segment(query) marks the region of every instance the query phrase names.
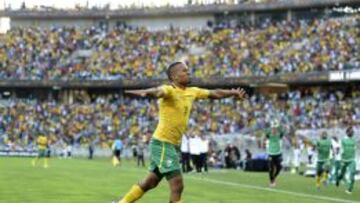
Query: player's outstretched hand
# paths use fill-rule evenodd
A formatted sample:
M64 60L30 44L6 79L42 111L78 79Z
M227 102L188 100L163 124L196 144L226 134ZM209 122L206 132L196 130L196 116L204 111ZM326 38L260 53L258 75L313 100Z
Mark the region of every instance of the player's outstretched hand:
M238 89L232 89L232 92L233 90L235 94L238 99L243 100L247 98L249 96L247 95L245 90L241 88L236 88Z

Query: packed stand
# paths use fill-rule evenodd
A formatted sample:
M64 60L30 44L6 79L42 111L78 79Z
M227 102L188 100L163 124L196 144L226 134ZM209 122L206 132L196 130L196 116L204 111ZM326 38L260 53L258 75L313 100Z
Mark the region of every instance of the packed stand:
M125 1L118 1L114 1L105 3L101 5L92 4L88 2L85 4L78 3L74 4L73 8L61 8L65 5L57 5L55 4L51 6L41 5L26 4L26 2L22 2L21 5L16 6L14 3L15 8L13 8L11 3L5 5L5 10L16 10L18 9L24 11L62 11L68 13L66 14L82 11L87 11L91 10L95 12L98 11L121 10L152 8L188 8L192 6L224 5L250 4L265 3L281 3L290 0L191 0L169 1L164 1L160 2L155 0L151 0L137 1L133 0ZM298 0L291 0L295 4L299 2Z
M2 99L0 109L0 144L5 144L9 142L16 143L20 145L27 145L33 142L36 136L40 133L48 135L53 144L71 143L77 146L95 141L98 146L109 148L113 139L119 136L124 138L135 137L140 137L148 141L156 127L158 116L158 112L156 100L150 99L140 99L124 97L120 94L111 94L104 96L89 95L85 101L83 92L82 99L75 99L74 104L66 104L55 101L43 101L27 99ZM295 129L310 129L327 128L344 125L350 121L360 122L360 93L359 88L348 91L322 91L317 89L302 91L294 91L269 97L254 95L247 101L242 102L230 99L222 100L205 100L195 103L189 123L189 134L216 134L221 135L231 133L249 133L255 136L261 136L262 131L273 119L277 119L288 128L289 133Z
M61 27L49 29L37 28L14 28L5 35L1 36L0 49L0 79L65 80L102 80L165 78L165 70L167 65L173 61L182 59L187 61L195 77L258 76L266 76L281 73L301 73L315 71L338 70L360 68L360 59L358 54L360 50L359 19L354 18L345 22L334 20L327 20L280 22L264 21L257 27L221 25L213 28L185 30L174 29L162 31L150 31L143 28L132 28L123 24L110 30L105 27L93 27L83 30L73 27Z

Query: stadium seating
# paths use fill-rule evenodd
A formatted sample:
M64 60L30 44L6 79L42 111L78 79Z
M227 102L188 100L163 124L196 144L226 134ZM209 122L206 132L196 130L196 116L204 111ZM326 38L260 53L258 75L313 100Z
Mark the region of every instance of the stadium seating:
M265 21L254 27L243 26L233 27L218 27L201 30L181 30L175 29L163 31L150 31L140 28L117 28L91 27L84 30L74 27L55 27L51 29L39 28L14 28L4 36L0 44L0 79L67 80L81 79L98 80L104 80L158 78L165 78L165 68L171 61L183 59L187 61L195 77L234 76L264 76L292 72L300 73L305 72L351 69L360 67L360 62L357 53L359 53L359 36L356 31L360 19L354 17L346 21L332 20L326 20L279 22Z
M136 136L150 136L157 124L157 105L155 100L130 98L119 94L111 94L104 96L97 96L87 101L76 100L73 104L67 104L57 101L45 101L25 99L1 99L0 116L0 129L1 135L0 144L5 144L9 142L24 146L32 143L38 132L42 132L50 136L51 143L73 143L77 145L86 144L96 139L99 146L108 148L112 139L119 134L125 138ZM360 122L360 88L354 86L353 90L332 91L315 89L303 91L293 91L286 93L273 95L271 98L258 95L254 95L246 102L235 101L231 99L219 101L204 100L197 102L193 108L192 115L189 123L190 133L208 133L221 134L247 132L254 132L253 136L258 137L257 131L265 128L272 119L276 118L289 127L292 136L292 129L315 129L342 126L351 120Z

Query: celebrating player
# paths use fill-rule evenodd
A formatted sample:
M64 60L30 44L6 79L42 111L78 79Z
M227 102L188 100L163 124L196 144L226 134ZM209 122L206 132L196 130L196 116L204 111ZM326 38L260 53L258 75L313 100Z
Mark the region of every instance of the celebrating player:
M171 85L164 85L159 87L142 90L137 90L125 91L128 93L143 97L148 96L153 96L159 98L159 122L150 144L151 157L150 164L150 173L139 183L134 185L119 203L132 203L141 198L145 192L156 187L164 176L168 180L171 193L170 198L170 203L181 203L181 196L184 188L182 175L180 170L179 157L181 139L186 130L192 106L193 100L209 98L218 99L232 96L243 100L246 96L245 91L241 89L226 90L222 89L210 90L194 87L187 87L190 81L190 77L188 68L183 62L176 62L168 66L167 75Z
M346 131L347 137L343 138L341 141L341 170L340 174L337 179L336 184L336 186L339 186L340 182L344 177L346 172L350 173L349 174L349 182L347 186L346 193L351 194L354 186L354 180L356 169L355 155L356 151L356 142L353 138L353 136L354 132L352 127L348 127Z
M326 183L328 176L330 164L329 162L330 160L331 145L331 141L328 137L326 132L324 130L321 135L321 139L316 142L316 147L318 152L318 156L316 170L316 186L317 190L320 190L320 183L322 182L326 184Z
M270 187L275 187L276 185L276 179L280 172L282 168L281 161L282 163L282 139L284 135L284 132L279 123L276 119L271 124L271 129L269 129L265 131L266 143L267 152L269 157L268 156L269 162L269 171Z

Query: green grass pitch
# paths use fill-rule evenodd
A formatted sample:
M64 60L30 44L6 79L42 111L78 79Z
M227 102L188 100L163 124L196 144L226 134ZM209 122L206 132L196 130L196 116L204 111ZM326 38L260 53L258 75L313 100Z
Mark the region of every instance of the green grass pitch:
M136 167L133 162L127 162L119 167L112 167L110 160L100 159L91 160L81 159L59 159L55 158L50 160L50 167L46 169L42 168L41 164L36 167L31 167L31 158L8 158L0 157L0 203L108 203L122 195L135 183L146 175L146 169ZM355 202L360 203L360 182L356 182L352 196L344 193L345 189L343 185L338 188L334 186L323 187L321 191L316 191L313 178L307 178L283 172L279 177L277 189L268 189L268 178L267 173L247 173L239 171L221 170L219 171L212 171L208 174L203 176L193 174L185 175L185 190L183 196L183 202L188 203L310 203L341 202L348 203ZM169 192L167 183L164 179L159 187L146 194L138 203L168 203Z

